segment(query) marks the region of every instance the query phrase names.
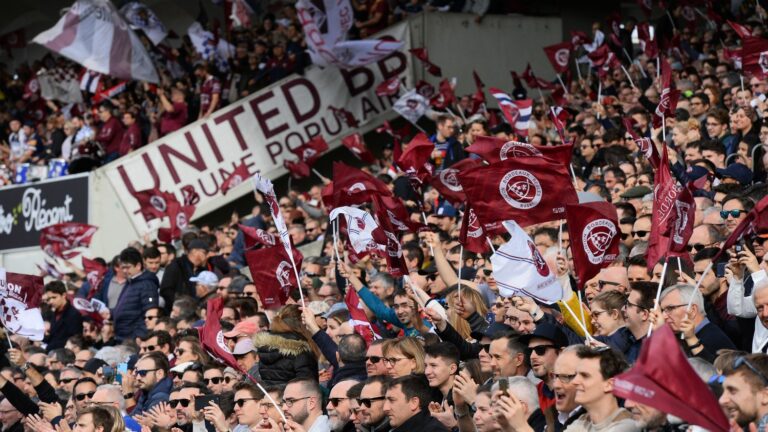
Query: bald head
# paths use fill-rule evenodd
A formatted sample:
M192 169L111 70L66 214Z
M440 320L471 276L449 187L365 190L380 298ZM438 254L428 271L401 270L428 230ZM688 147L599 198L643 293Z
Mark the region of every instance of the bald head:
M616 290L624 292L628 291L629 283L627 269L622 266L613 266L601 269L598 277L600 281L609 282L609 284L605 284L603 291L608 290Z

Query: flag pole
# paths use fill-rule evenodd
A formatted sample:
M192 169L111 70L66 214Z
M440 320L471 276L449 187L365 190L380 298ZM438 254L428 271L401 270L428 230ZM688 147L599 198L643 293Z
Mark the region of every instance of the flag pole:
M665 260L663 266L662 271L657 290L653 311L655 311L659 306L660 297L666 274L668 264L668 260L665 256ZM647 337L650 337L653 330L653 326L651 325L648 330Z
M458 268L457 274L458 276L458 291L459 301L463 301L461 295L461 273L464 262L463 255L463 244L460 244L460 262Z
M575 55L574 57L574 62L577 73L577 74L579 81L582 81L583 77L580 69L580 65Z
M588 340L592 339L592 337L583 322L578 319L578 317L566 301L562 301L561 303L565 306L568 311L574 318L584 332L586 339ZM583 313L583 307L582 309L582 315Z
M578 296L580 310L581 320L583 322L585 329L586 327L586 321L584 313L584 305L581 290L577 290L577 298Z
M628 79L630 83L632 88L634 89L636 88L634 83L628 71L622 63L621 67Z
M743 74L740 74L740 81L741 91L743 92L745 90L744 85L744 79Z
M563 227L562 218L559 222L558 239L558 254L561 255L562 255L562 225Z
M537 88L540 98L541 99L543 100L544 98L542 91L541 93L541 89L542 88L538 87Z
M323 181L329 181L331 180L324 176L320 173L314 168L311 168L312 172L316 175Z
M464 122L466 125L467 121L467 120L463 112L463 110L454 103L454 107L457 111Z
M567 94L568 94L568 91L562 79L560 74L559 73L555 76L557 76L557 78L564 90L564 93Z
M496 251L491 240L486 235L486 240L488 243L493 253L497 252Z
M9 344L9 349L11 349L13 348L13 344L11 339L9 330L7 328L3 330L5 334Z
M425 225L427 225L427 218L425 212L422 210L421 212L423 219ZM434 257L434 249L432 245L430 243L430 252L432 257Z
M292 248L289 254L289 255L294 271L297 280L297 284L300 295L301 305L302 303L302 308L306 307L302 289L301 285L301 281L293 255L293 251Z
M700 278L697 282L695 286L694 292L692 294L689 300L686 309L686 313L690 310L695 293L698 291L704 279L707 275L712 269L714 264L714 262L710 261L710 262L705 269Z
M269 394L265 388L254 378L249 374L245 372L246 376L262 391L265 396L269 401L276 409L284 422L287 422L286 416L277 403Z

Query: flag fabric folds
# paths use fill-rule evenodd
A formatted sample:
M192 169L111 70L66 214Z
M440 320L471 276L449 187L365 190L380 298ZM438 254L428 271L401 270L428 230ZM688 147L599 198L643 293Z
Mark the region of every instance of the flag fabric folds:
M615 261L618 256L621 239L617 213L615 207L609 202L592 202L581 204L566 205L566 216L571 242L571 249L579 288L599 273L600 269L606 267Z
M45 333L45 327L39 306L41 301L44 287L43 277L37 276L7 272L4 268L0 267L0 320L7 331L37 341L42 341Z
M40 239L40 247L49 255L69 259L79 254L79 252L73 250L82 247L89 247L93 236L98 229L98 227L88 224L72 222L66 222L49 226L41 230Z
M154 45L160 44L168 35L168 30L153 11L145 5L140 2L135 1L126 4L120 9L120 13L124 16L131 28L141 30Z
M426 98L418 93L416 89L412 89L403 94L393 105L392 109L410 122L415 124L426 112L429 106Z
M363 137L360 133L354 133L344 137L341 142L343 146L350 150L356 157L366 163L370 164L374 162L375 158L365 145Z
M245 163L243 162L235 168L231 174L223 181L220 188L221 191L225 196L228 191L237 186L247 179L249 178L249 174L248 169Z
M265 308L269 309L278 308L285 304L291 291L299 287L293 268L292 260L300 268L303 257L298 250L292 250L293 258L289 257L285 248L278 246L249 250L245 252L245 259L251 272L251 276L258 289L258 293Z
M473 144L465 149L468 152L476 154L491 164L514 158L527 157L537 157L542 156L567 167L570 164L572 156L572 145L548 146L541 146L515 141L509 141L495 137L477 136Z

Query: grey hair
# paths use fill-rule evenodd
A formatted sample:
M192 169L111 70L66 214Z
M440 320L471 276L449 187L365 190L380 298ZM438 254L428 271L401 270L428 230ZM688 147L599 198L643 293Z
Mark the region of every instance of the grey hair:
M528 378L521 376L512 376L514 377L502 378L507 380L509 385L509 392L513 394L528 406L528 414L532 413L541 406L539 406L538 392L536 387ZM497 380L492 387L493 394L499 390L499 385Z
M697 374L704 382L708 382L711 377L717 374L717 370L713 364L708 362L707 361L697 357L688 358L688 362Z
M126 403L122 392L121 387L113 384L104 384L97 387L96 391L106 391L111 401L117 402L117 407L121 412L125 412L126 408Z
M675 284L665 289L661 292L660 300L663 300L666 296L675 291L679 292L682 301L687 304L690 300L691 305L696 305L700 314L704 314L705 310L703 297L700 291L693 286L688 284ZM691 301L691 296L694 299Z

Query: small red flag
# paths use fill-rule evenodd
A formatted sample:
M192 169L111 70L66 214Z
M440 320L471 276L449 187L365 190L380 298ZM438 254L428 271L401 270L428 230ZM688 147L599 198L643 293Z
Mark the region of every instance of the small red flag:
M378 203L386 214L392 227L401 232L417 232L426 227L418 222L414 222L410 219L410 215L404 204L400 198L395 196L380 196L376 198Z
M474 211L468 202L466 202L460 232L459 241L466 250L479 254L483 254L490 251L489 246L486 239L487 235L483 226L478 219Z
M672 72L671 67L666 59L662 57L660 60L660 71L662 82L662 92L660 96L660 100L655 111L658 120L653 123L660 125L661 118L674 116L676 105L680 95L680 92L674 88L674 84L672 81Z
M529 88L533 89L538 88L544 90L554 90L557 86L552 83L542 79L535 76L533 72L530 64L528 64L521 77L526 83Z
M608 202L593 202L582 204L570 204L566 206L566 215L571 241L571 249L579 287L582 288L585 282L591 279L599 273L600 269L606 267L616 260L618 256L621 239L616 208Z
M304 162L300 161L296 161L284 160L283 163L284 167L289 171L294 178L305 178L310 176L311 170L310 166Z
M350 128L359 128L359 122L352 113L344 108L338 108L331 106L327 107L333 112L335 116L346 124Z
M367 345L370 345L373 340L379 338L367 317L357 293L354 289L348 289L345 296L345 302L350 314L350 321L356 333L362 336L366 341Z
M419 133L409 142L404 151L396 163L400 169L404 171L411 181L417 184L421 184L428 181L432 176L434 171L434 167L431 162L431 155L435 148L434 145L424 133Z
M243 162L235 168L231 174L222 182L220 189L224 196L228 191L237 186L247 179L249 175L248 169L245 163Z
M158 188L139 191L132 195L139 202L140 210L146 221L149 221L153 219L163 219L168 213L168 207L171 202L178 202L172 193L160 191Z
M82 262L86 275L86 279L89 283L90 289L87 295L87 299L91 299L98 291L104 276L107 272L107 268L97 261L82 257Z
M314 137L302 145L294 149L289 149L289 151L298 157L298 161L303 162L310 166L316 162L329 147L326 141L322 136L319 135Z
M448 79L444 79L439 83L438 92L430 101L430 104L437 109L443 109L447 108L451 106L456 102L456 98L453 86Z
M663 146L662 157L654 182L654 198L651 230L649 238L647 253L647 260L648 268L651 269L664 254L678 256L682 254L670 254L671 246L668 235L674 228L679 197L683 190L669 170L668 156L666 146Z
M763 80L768 74L768 40L756 37L743 38L741 51L742 59L742 66L745 74L757 77Z
M250 250L245 252L245 259L250 270L253 281L259 287L258 292L263 305L267 309L274 309L284 305L292 290L299 287L291 261L284 247L280 246ZM303 256L296 248L291 248L296 266L300 269Z
M556 73L560 74L568 70L571 53L573 49L573 45L569 40L561 43L544 47L543 49L554 69Z
M650 138L642 137L638 135L634 128L634 122L631 117L624 117L622 120L626 130L632 137L635 143L640 150L640 153L650 162L654 169L658 169L661 161L657 148Z
M396 76L388 80L383 81L376 87L375 91L376 95L382 97L398 95L401 84L400 77Z
M370 164L375 163L375 158L365 145L363 137L359 132L345 136L342 140L342 144L354 154L358 158L364 162Z
M387 186L383 182L369 174L340 162L334 162L333 167L333 176L334 180L330 188L324 188L324 203L330 208L341 206L359 204L370 201L370 196L378 194L392 196L392 193Z
M378 233L374 231L374 237L384 236L385 242L379 243L385 246L384 256L387 262L387 272L394 277L401 277L408 274L408 269L405 263L403 250L399 238L397 234L398 230L390 221L389 213L378 196L374 195L375 220L379 226Z
M258 228L250 227L242 224L238 224L239 229L243 232L246 249L250 249L258 244L269 247L277 245L277 237L273 234Z
M198 329L198 335L202 346L210 355L236 370L241 370L234 356L225 343L221 326L220 319L222 314L224 299L219 297L207 300L207 309L206 318L203 326Z
M55 256L67 259L77 256L80 252L72 249L89 246L93 236L99 227L87 224L72 222L66 222L49 226L41 230L40 239L40 247L49 255Z
M437 77L441 77L442 73L441 68L436 65L429 60L428 53L426 48L414 48L409 50L415 57L425 64L428 72L432 75Z
M172 241L181 237L182 232L187 228L195 212L195 205L183 205L176 201L168 203L168 215L170 222L170 228L160 228L158 231L158 239L167 243Z
M744 39L752 37L752 32L749 28L744 25L735 22L730 20L726 20L727 24L733 29L740 38Z
M482 164L478 159L466 158L439 172L439 173L432 178L431 184L441 195L455 206L457 206L464 202L467 198L465 193L458 178L458 173L462 171Z
M543 156L560 165L567 166L570 164L572 156L572 145L546 146L540 146L514 141L509 141L495 137L477 136L474 143L465 149L465 151L479 155L488 162L492 164L510 159L526 157L536 157Z

